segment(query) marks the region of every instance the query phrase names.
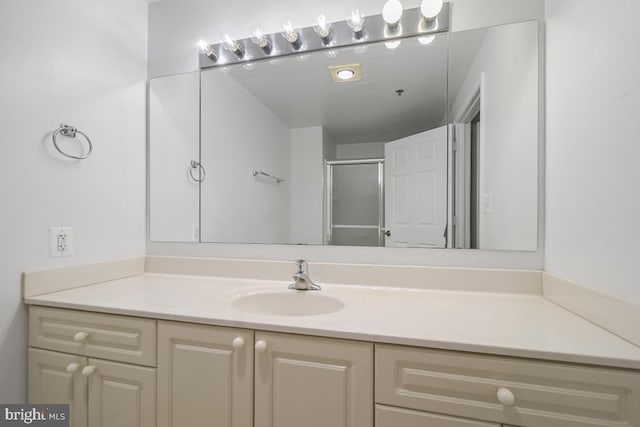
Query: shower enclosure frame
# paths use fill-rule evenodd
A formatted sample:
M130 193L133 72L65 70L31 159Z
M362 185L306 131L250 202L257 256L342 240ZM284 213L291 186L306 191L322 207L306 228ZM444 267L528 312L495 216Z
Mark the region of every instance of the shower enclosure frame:
M324 227L325 231L323 245L333 245L333 228L368 229L378 229L378 247L385 247L385 224L384 215L385 211L384 200L384 158L371 158L369 159L341 160L325 161L325 192ZM333 207L333 166L356 165L362 164L378 164L378 222L377 226L371 225L347 225L343 224L337 225L333 223L333 217L332 213Z

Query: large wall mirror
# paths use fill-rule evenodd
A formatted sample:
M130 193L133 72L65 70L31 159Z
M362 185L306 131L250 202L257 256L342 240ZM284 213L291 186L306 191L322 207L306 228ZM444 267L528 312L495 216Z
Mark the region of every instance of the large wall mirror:
M189 241L281 244L536 250L538 237L538 22L526 22L463 32L444 33L318 52L153 79L149 83L150 192L150 239L156 241ZM342 81L335 75L339 69L354 69L356 78Z

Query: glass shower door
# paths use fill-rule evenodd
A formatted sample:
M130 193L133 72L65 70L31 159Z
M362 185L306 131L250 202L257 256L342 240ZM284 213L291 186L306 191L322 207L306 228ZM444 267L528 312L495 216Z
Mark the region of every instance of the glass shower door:
M327 239L329 245L358 246L384 246L382 231L384 225L383 160L374 159L370 160L327 162Z

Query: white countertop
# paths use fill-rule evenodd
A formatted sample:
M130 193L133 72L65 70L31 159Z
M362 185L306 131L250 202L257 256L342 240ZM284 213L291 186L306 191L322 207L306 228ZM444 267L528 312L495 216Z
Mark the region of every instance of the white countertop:
M234 309L230 304L236 297L252 293L285 290L288 282L268 281L228 278L148 274L26 298L25 303L31 304L215 325L304 334L453 350L640 369L640 348L550 302L539 295L530 295L487 292L448 291L322 284L323 290L313 294L335 297L345 305L343 309L332 313L309 316L277 316L248 313Z

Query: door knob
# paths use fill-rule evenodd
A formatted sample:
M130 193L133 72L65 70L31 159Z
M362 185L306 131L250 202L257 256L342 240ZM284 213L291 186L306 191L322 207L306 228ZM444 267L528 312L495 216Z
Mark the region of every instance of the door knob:
M390 237L391 236L391 232L390 230L386 230L384 233L384 234L386 237Z
M73 373L77 371L79 369L80 365L80 364L73 362L74 363L70 363L66 368L66 372L69 373Z
M245 342L244 338L242 337L237 337L233 339L232 345L235 350L239 350L244 348Z
M515 403L515 397L512 391L507 388L500 388L497 392L497 396L498 400L502 405L507 406L513 406Z
M93 374L95 372L96 368L95 366L90 365L85 367L81 370L83 376L89 376Z
M263 353L265 352L267 348L267 344L266 341L262 340L260 340L255 343L255 349L256 353Z
M86 332L78 332L73 336L74 341L79 342L83 342L87 339L88 335L88 333Z

